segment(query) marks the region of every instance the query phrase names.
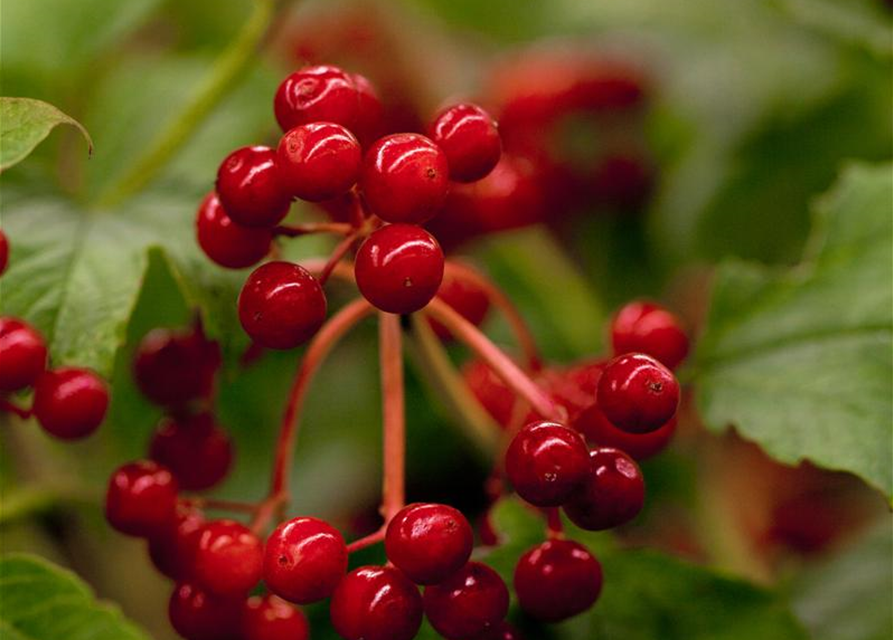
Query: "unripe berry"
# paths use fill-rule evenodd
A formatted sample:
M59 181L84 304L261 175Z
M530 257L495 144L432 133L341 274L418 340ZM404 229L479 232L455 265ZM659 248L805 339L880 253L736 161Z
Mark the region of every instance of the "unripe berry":
M204 516L200 511L180 504L177 508L175 520L161 532L156 533L149 539L148 549L150 558L154 566L165 575L176 581L184 581L194 579L194 571L195 555L197 550L199 535L205 524Z
M291 195L313 203L331 199L348 191L358 179L362 157L359 142L349 130L340 125L327 122L313 122L290 129L282 138L277 149L277 161L284 186Z
M177 494L178 488L176 480L169 470L151 461L138 461L123 465L112 474L107 491L105 509L106 517L111 526L126 535L148 537L155 535L162 535L175 523L177 504Z
M80 439L93 433L104 420L109 404L109 395L108 388L104 380L90 370L80 368L68 367L44 372L38 379L35 385L33 412L38 421L45 431L61 439Z
M550 540L530 549L520 559L514 572L514 586L521 608L535 618L548 622L557 622L572 617L589 609L598 598L602 585L602 571L599 562L582 544L568 540Z
M195 577L197 582L210 592L225 597L245 594L259 582L262 576L263 558L263 542L249 529L239 522L224 519L207 523L200 531L195 556Z
M430 137L444 152L448 162L450 179L457 182L473 182L481 179L491 172L498 162L501 154L501 142L495 121L485 110L475 104L461 103L444 109L436 117L430 129Z
M255 264L260 261L269 253L273 237L271 231L267 229L246 227L238 225L227 216L216 194L212 192L205 197L198 210L196 222L197 241L206 255L218 265L233 269L241 269Z
M264 559L263 578L268 588L282 598L298 604L308 604L329 597L343 577L347 568L348 556L345 542L339 531L324 521L307 517L299 517L283 523L272 533L267 541Z
M592 531L608 529L622 525L631 520L640 512L644 502L645 485L641 471L633 459L621 451L609 448L597 448L590 453L590 469L588 477L564 505L565 514L579 527Z
M466 566L439 585L426 587L424 594L425 613L435 630L449 640L461 640L474 637L485 632L502 621L508 611L509 601L508 589L500 576L492 568L477 562L469 562Z
M212 390L215 375L221 364L220 350L216 343L208 341L199 332L192 330L182 331L158 327L146 334L137 347L134 358L134 377L141 391L154 403L168 407L180 407L188 403L208 396Z
M319 65L305 67L291 74L280 85L274 98L274 108L276 119L284 132L303 124L322 121L332 122L351 128L356 121L359 108L359 95L351 77L339 68L333 66Z
M224 159L218 170L216 184L216 192L227 216L237 224L247 227L271 227L279 223L288 213L290 207L291 199L282 181L276 162L276 151L264 146L248 146L235 150Z
M507 450L505 464L506 472L518 494L527 501L538 506L560 506L584 482L589 471L589 455L584 441L578 432L558 423L542 421L529 424L516 435Z
M168 614L172 626L178 634L187 640L236 640L239 626L241 610L238 600L217 597L191 582L176 585L169 602Z
M268 594L262 597L256 596L247 599L243 608L241 629L244 640L310 640L310 627L304 614L297 608L274 595Z
M597 398L598 404L610 422L619 428L635 433L646 433L658 429L671 419L676 412L679 401L679 385L672 372L655 359L643 354L627 354L616 358L607 364L598 383Z
M28 324L15 318L7 317L0 317L0 393L15 391L33 385L44 371L46 366L47 352L45 341L38 331Z
M368 566L355 569L343 579L335 590L330 606L331 621L337 633L347 640L412 640L418 632L422 622L423 614L422 599L415 585L395 568Z
M611 341L615 355L637 352L652 356L671 370L677 368L687 355L689 348L688 338L678 317L658 305L649 302L635 301L627 304L616 313L611 323Z
M470 525L461 512L447 505L417 503L405 507L394 516L388 526L385 541L385 548L388 559L415 583L425 585L437 584L464 566L469 559L473 548L473 533Z
M162 420L150 443L150 457L171 470L177 478L180 488L188 490L201 490L209 488L221 481L228 474L233 458L233 451L231 441L225 432L218 426L210 413L202 413L191 417L169 417Z

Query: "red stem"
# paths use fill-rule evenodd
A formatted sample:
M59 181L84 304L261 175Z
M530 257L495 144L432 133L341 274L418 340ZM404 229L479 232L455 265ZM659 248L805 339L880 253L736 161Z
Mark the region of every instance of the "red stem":
M563 523L561 519L559 508L548 508L544 510L547 522L547 537L551 540L564 538L563 529Z
M329 276L351 283L355 282L354 272L352 264L343 262L336 262L330 270ZM301 261L301 265L319 278L324 270L328 267L330 260L321 258L314 258Z
M351 233L344 238L335 248L318 275L318 279L321 285L324 285L336 267L348 252L358 237L358 233Z
M353 232L354 228L351 224L345 223L327 222L321 223L309 223L293 225L281 225L273 228L273 233L278 236L295 237L320 233L330 233L342 235L347 235Z
M20 407L4 398L0 398L0 411L11 413L19 417L20 419L25 420L29 419L32 415L32 409Z
M247 513L253 514L257 512L260 506L259 504L225 500L195 496L187 496L180 499L185 503L197 508L206 509L211 509Z
M399 316L380 311L379 318L380 362L382 390L383 424L383 479L381 512L386 524L405 504L405 408L402 345L402 334Z
M359 539L358 539L347 545L347 549L348 553L352 553L382 542L385 538L387 527L385 525L375 532Z

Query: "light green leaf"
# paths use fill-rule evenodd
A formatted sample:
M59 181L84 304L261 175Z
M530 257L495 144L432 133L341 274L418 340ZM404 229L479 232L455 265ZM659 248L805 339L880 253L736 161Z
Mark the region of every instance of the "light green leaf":
M891 42L891 15L888 5L881 0L778 0L780 6L796 20L809 27L850 44L865 48L878 56L889 58L893 53L893 42Z
M82 133L88 144L88 150L92 154L93 143L87 130L78 122L55 107L43 101L27 98L1 97L0 102L0 173L26 158L37 145L44 140L55 127L62 124L74 125Z

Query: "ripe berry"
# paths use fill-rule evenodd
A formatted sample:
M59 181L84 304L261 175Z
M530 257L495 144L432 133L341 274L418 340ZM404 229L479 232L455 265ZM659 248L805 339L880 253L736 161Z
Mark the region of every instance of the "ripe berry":
M178 407L207 396L211 393L215 375L221 364L221 357L218 345L205 339L199 332L191 330L185 331L162 328L157 328L146 334L137 347L134 359L134 377L141 391L153 402L163 406Z
M377 91L369 79L359 74L352 74L351 77L358 92L359 108L356 122L353 129L361 144L365 147L377 140L382 135L384 124L384 108Z
M506 427L511 419L515 401L515 397L499 376L482 360L474 359L466 362L461 371L466 386L499 426Z
M169 417L162 420L152 439L150 446L150 458L170 469L177 479L180 487L187 490L202 490L213 486L223 479L229 471L233 457L232 443L226 433L218 426L210 413L202 413L191 417Z
M629 354L615 358L605 368L597 388L597 402L608 419L617 427L635 433L645 433L658 429L674 416L679 402L679 385L672 372L655 359L643 354Z
M589 455L585 442L579 433L561 424L545 421L530 423L516 435L506 453L505 466L507 474L518 494L527 501L538 506L561 506L585 479L589 470Z
M632 520L640 511L644 502L644 480L638 465L626 454L616 449L606 448L597 448L590 453L590 469L588 477L564 505L565 514L578 526L584 529L594 531L612 528Z
M590 608L598 598L602 585L602 570L599 562L582 544L568 540L549 540L531 549L520 558L514 573L514 588L522 609L535 618L548 622L557 622L574 616Z
M489 310L490 302L486 292L473 283L463 279L452 276L447 271L437 292L437 297L450 306L468 321L476 326L481 325ZM438 322L431 319L430 323L433 330L441 340L450 340L452 336L448 329Z
M318 601L330 596L347 570L348 555L344 540L339 531L324 521L308 517L298 517L279 525L267 541L264 558L263 577L268 588L281 597L298 604L307 604Z
M38 421L45 431L61 439L77 439L85 437L94 432L104 420L109 404L109 394L107 385L102 379L90 370L70 367L46 371L38 379L35 385L33 412Z
M520 634L513 626L504 621L486 631L481 635L477 636L472 640L524 640Z
M491 172L498 162L501 154L501 142L496 123L485 110L475 104L463 103L446 108L437 115L430 129L430 137L444 151L448 162L450 179L459 182L473 182L481 179Z
M290 194L307 201L318 202L331 199L348 191L358 179L362 157L359 142L349 130L340 125L327 122L313 122L290 129L281 139L277 151L277 161L284 184Z
M122 465L111 476L107 492L105 509L106 517L111 526L126 535L146 537L164 534L176 519L178 485L176 480L169 470L152 461L138 461Z
M347 640L411 640L419 631L423 616L423 603L416 586L399 571L389 567L366 566L358 568L347 575L335 589L330 606L331 621L337 633Z
M469 559L473 548L473 532L470 525L461 512L447 505L418 503L407 506L397 513L388 525L385 541L385 548L388 559L415 583L425 585L437 584L464 566Z
M381 228L372 233L361 246L356 255L355 272L358 287L363 296L378 309L395 314L407 314L420 310L434 297L443 278L444 258L441 248L433 236L420 227L404 224L393 224Z
M236 640L239 626L241 610L237 600L217 597L192 583L181 583L176 586L169 601L168 616L175 631L187 640Z
M17 390L33 385L45 369L47 357L47 349L43 338L38 331L23 321L9 317L0 317L0 394Z
M477 562L469 562L466 566L439 585L426 587L424 594L425 612L434 629L449 640L461 640L474 637L485 632L502 621L508 611L509 601L508 589L500 576L492 568Z
M242 611L242 622L241 627L244 640L310 640L310 629L305 615L297 608L274 595L268 594L262 597L256 596L247 599Z
M9 243L6 235L0 228L0 276L4 273L8 265L9 257Z
M288 214L291 198L282 181L276 162L276 151L264 146L248 146L235 150L224 159L218 170L216 184L216 191L227 216L237 224L248 227L271 227L277 224Z
M280 85L274 98L274 109L276 118L283 131L287 131L297 126L311 122L323 121L336 123L351 128L357 119L359 107L359 95L351 77L339 68L332 66L320 65L306 67L289 75Z
M241 269L255 264L264 258L270 251L273 236L269 229L251 228L238 225L227 216L216 194L212 192L205 197L198 210L196 225L198 242L205 253L210 259L221 266L233 269Z
M647 459L663 451L671 441L677 428L677 419L674 417L658 429L644 434L632 433L620 429L615 426L606 418L598 405L595 404L578 414L572 422L572 426L583 434L589 443L599 446L619 449L638 461Z
M164 531L156 533L149 539L148 549L150 558L155 567L162 573L172 579L179 581L190 580L194 578L194 563L200 533L205 524L204 516L199 510L188 507L181 504L177 507L175 519Z
M647 302L631 302L620 309L614 317L611 324L611 339L615 355L637 352L652 356L670 369L676 369L687 355L689 348L688 338L678 317L658 305Z
M196 581L209 591L222 596L245 594L261 580L264 554L262 542L252 531L242 524L232 520L224 519L207 523L200 531L195 556L195 573Z
M367 206L375 214L387 222L420 224L432 218L442 207L448 191L449 168L445 154L434 142L422 135L409 133L391 135L380 139L366 153L361 174L361 183Z
M251 273L243 287L238 300L239 317L243 328L252 339L262 346L274 349L291 349L311 338L325 321L327 305L325 295L319 282L305 269L297 264L281 261L275 261L264 264Z

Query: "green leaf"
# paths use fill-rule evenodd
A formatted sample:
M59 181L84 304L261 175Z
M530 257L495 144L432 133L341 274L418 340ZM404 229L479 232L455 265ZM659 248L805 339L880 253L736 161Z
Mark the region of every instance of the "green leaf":
M36 99L3 97L0 100L0 173L26 158L37 145L44 140L57 125L66 124L74 126L82 133L88 144L88 150L92 154L93 144L88 131L78 122L48 103Z
M36 556L14 554L0 558L0 636L7 640L129 640L149 640L148 635L126 619L115 606L97 601L87 586L73 573Z
M890 36L891 21L889 8L881 0L778 0L781 7L802 24L846 43L864 48L877 56L889 58L893 53Z
M893 343L893 275L890 270L893 232L890 211L893 175L892 165L870 166L861 165L848 168L835 190L818 204L812 237L803 263L790 271L776 271L736 262L724 263L717 272L709 318L696 355L697 404L708 427L717 432L734 425L743 436L760 444L771 456L790 464L807 458L822 467L853 472L889 496L893 490L889 453L893 444L893 400L890 395L893 373L890 354Z

